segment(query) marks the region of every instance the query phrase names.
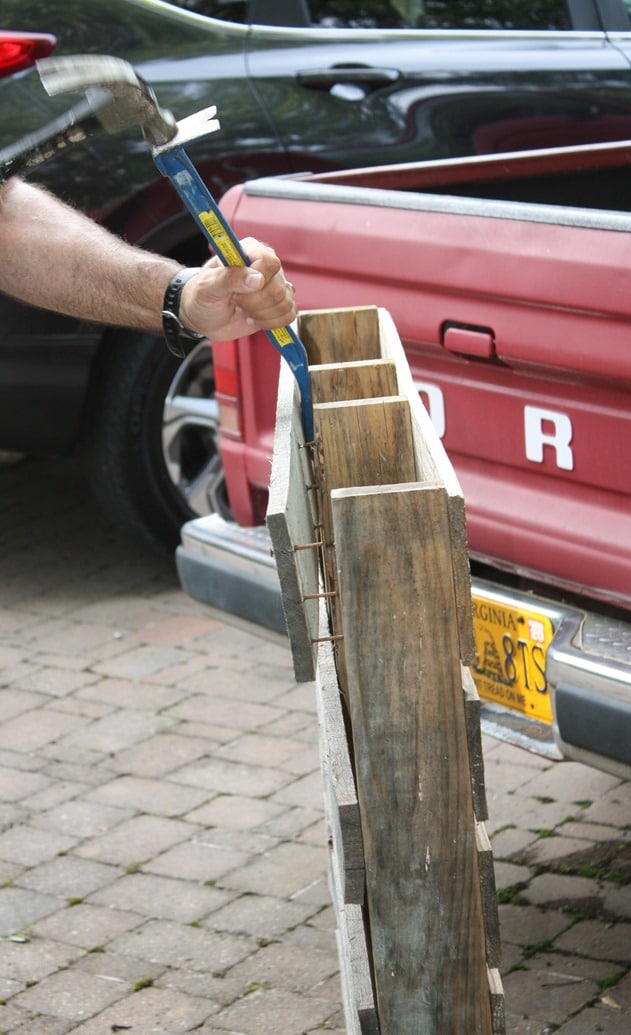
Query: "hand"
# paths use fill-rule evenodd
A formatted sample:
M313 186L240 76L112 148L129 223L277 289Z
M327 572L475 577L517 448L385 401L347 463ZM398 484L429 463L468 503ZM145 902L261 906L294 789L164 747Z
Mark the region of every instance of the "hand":
M182 291L179 315L185 328L201 333L215 341L227 340L250 334L259 329L272 329L290 324L297 315L294 299L294 288L285 278L280 261L273 250L250 237L240 242L251 263L250 267L225 267L217 257L210 259L202 268L200 273L187 282Z

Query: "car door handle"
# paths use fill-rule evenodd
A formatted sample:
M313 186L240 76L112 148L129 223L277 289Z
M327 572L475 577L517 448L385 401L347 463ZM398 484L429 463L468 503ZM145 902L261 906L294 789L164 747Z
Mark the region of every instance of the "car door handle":
M335 87L346 85L355 85L367 93L373 92L384 87L392 84L400 78L401 73L398 69L382 68L360 64L331 65L327 68L301 70L296 73L298 82L307 89L322 91L329 91Z

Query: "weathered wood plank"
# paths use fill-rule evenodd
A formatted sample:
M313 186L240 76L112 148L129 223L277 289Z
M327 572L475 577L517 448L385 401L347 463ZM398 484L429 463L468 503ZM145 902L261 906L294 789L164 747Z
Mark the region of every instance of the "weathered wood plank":
M486 942L486 954L488 967L500 970L502 961L499 920L497 905L496 884L492 848L484 823L478 822L476 826L476 843L478 855L478 864L480 875L480 883Z
M297 681L312 681L315 677L315 647L312 641L318 637L318 600L312 597L319 592L319 552L315 549L295 549L314 540L314 518L308 485L313 477L309 451L303 447L304 440L295 380L289 366L283 363L280 371L273 457L268 508L266 518L280 580L282 600Z
M372 360L381 358L380 343L380 332L376 306L364 307L316 310L302 312L299 317L298 326L300 336L306 348L310 365L319 365L333 363L342 363L354 360Z
M448 505L444 489L399 484L385 488L339 489L331 494L354 752L366 867L366 889L380 1026L387 1035L437 1035L449 1032L491 1033L490 1005L486 990L486 955L466 733L463 718L462 682L451 563Z
M367 949L363 912L360 906L349 905L339 913L337 930L338 952L340 959L344 1009L347 1035L380 1035L380 1030L375 1003L370 971L369 955Z
M472 786L474 813L477 821L483 821L488 819L488 810L486 796L484 764L481 733L480 718L481 705L479 696L475 682L469 670L463 667L462 671L465 715Z
M505 1003L502 982L500 972L493 968L488 970L488 982L492 1021L492 1029L493 1035L505 1035Z
M365 899L365 867L358 799L349 750L349 743L344 716L333 647L331 643L323 642L319 644L317 660L316 697L318 713L321 761L324 781L325 803L332 841L333 865L338 892L338 907L347 904L363 904ZM326 629L327 619L326 614L321 614L320 627Z
M452 557L452 569L457 609L461 659L465 665L474 665L476 657L472 617L471 586L464 499L457 477L428 413L423 404L416 389L403 347L390 314L385 309L378 309L378 317L380 330L381 352L384 359L390 359L396 364L399 392L409 400L418 466L417 480L430 483L434 482L444 485L447 493Z
M329 364L310 367L310 381L313 404L328 403L398 395L397 368L391 360L372 360L368 361L349 362L342 364Z

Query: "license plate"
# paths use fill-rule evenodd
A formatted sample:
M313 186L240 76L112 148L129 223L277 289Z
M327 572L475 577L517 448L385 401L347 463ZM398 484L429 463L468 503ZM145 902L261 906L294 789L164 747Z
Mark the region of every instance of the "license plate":
M477 662L472 671L480 697L546 722L552 722L550 699L545 673L546 652L554 633L551 618L539 612L509 606L475 593L473 599L473 614L477 656Z

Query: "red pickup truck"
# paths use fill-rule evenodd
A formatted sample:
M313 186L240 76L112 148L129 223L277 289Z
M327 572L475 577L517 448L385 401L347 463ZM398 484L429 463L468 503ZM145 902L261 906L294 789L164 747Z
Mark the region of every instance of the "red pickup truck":
M415 382L457 473L464 492L473 579L474 619L478 658L474 676L483 702L483 729L551 757L570 757L627 776L631 774L631 233L629 174L631 145L623 143L253 181L228 191L221 205L239 235L253 234L276 247L303 308L378 305L390 311L405 348ZM194 597L281 629L283 622L273 564L263 524L272 449L278 356L262 336L213 346L226 484L235 524L213 515L186 524L177 556L181 584Z

